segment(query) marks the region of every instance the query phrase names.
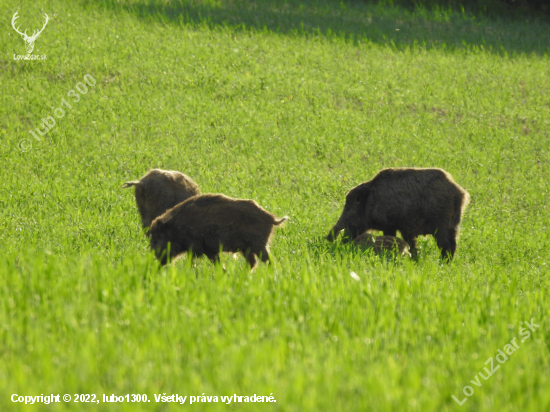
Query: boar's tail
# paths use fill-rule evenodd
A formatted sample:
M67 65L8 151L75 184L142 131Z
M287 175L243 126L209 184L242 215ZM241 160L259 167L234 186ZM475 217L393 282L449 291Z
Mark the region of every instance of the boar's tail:
M285 222L285 221L289 220L289 217L288 216L284 216L284 217L278 220L275 219L274 221L274 225L278 226Z
M125 182L121 187L122 188L128 188L132 186L138 185L141 182L136 180L134 181Z

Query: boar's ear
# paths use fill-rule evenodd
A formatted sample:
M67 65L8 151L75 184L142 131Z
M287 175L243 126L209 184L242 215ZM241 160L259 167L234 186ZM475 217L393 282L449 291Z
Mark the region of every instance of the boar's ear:
M358 204L360 208L364 208L366 204L368 196L369 196L370 188L368 183L364 183L356 187L355 191L356 201Z

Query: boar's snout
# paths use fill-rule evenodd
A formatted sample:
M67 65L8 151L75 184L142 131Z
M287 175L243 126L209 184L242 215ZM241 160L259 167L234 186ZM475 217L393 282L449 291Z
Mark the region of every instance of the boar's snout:
M169 242L161 246L156 246L154 249L155 256L157 257L163 266L165 265L181 252L181 247L176 243Z
M327 240L331 242L335 240L339 235L340 231L344 229L344 224L345 220L343 215L342 215L337 222L330 231L328 235L326 237Z
M333 242L338 236L340 231L337 231L333 229L331 229L331 230L325 238L327 240L331 242Z

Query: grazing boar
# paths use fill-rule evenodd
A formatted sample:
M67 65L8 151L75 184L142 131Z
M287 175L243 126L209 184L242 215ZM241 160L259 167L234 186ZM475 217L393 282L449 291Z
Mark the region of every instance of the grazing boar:
M192 179L184 174L177 171L169 171L158 169L152 169L139 180L130 181L123 184L121 188L126 188L135 186L135 194L136 202L142 221L142 227L148 229L154 219L162 214L167 210L193 196L201 194L199 187Z
M403 240L399 238L391 236L376 236L376 237L369 233L364 233L353 240L354 245L366 248L373 248L375 253L380 254L386 251L394 253L398 252L402 256L407 256L411 257L409 250L409 245Z
M282 224L288 217L279 219L259 206L255 201L251 200L234 199L221 194L205 194L192 197L172 208L154 220L150 229L150 244L156 255L163 265L167 263L167 249L170 242L169 252L170 258L174 257L186 251L191 251L193 255L199 257L205 255L214 263L219 262L219 254L220 250L227 252L241 252L246 259L252 270L256 264L256 255L264 262L269 260L267 245L273 231L273 227Z
M456 183L448 173L441 169L431 168L389 168L381 171L371 180L355 187L347 193L343 213L326 238L332 242L344 228L351 241L359 235L370 229L382 231L385 236L396 236L396 232L400 231L404 240L409 244L412 254L416 254L416 238L420 235L433 235L436 240L443 259L452 259L455 253L457 235L463 212L469 201L469 194Z

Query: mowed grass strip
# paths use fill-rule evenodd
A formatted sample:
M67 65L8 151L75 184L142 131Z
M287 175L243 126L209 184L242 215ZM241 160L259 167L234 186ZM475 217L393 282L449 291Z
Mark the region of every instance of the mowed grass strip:
M355 4L301 2L278 7L273 3L172 3L124 2L120 4L91 2L20 7L20 24L32 31L45 10L51 19L32 52L49 56L45 62L13 61L13 55L25 52L23 40L8 26L18 4L4 0L6 36L1 36L0 153L3 171L0 187L0 320L0 410L12 411L30 408L10 402L10 395L146 393L151 403L99 406L111 410L177 410L181 405L155 403L154 394L207 395L274 395L276 404L238 405L238 409L300 411L400 410L449 411L459 407L450 396L463 400L462 388L468 384L476 390L460 410L540 411L548 407L548 280L549 234L548 201L550 100L548 48L543 41L550 28L545 22L485 21L448 12L439 14ZM243 258L223 257L226 273L203 258L192 263L185 258L159 270L142 233L132 191L119 188L123 182L139 178L152 167L178 170L191 176L203 191L254 199L271 213L291 218L271 241L272 268L262 264L250 274ZM450 265L441 265L433 238L421 239L419 262L381 258L322 239L340 215L346 191L387 166L443 167L470 193L473 201L465 212L456 260ZM540 327L481 388L470 383L487 360L519 333L519 323L533 319ZM55 110L88 72L98 80L39 143L28 133ZM31 406L36 410L92 410L99 405L63 404ZM227 410L230 405L196 403L194 410ZM21 153L17 144L24 138L32 139L32 149Z

